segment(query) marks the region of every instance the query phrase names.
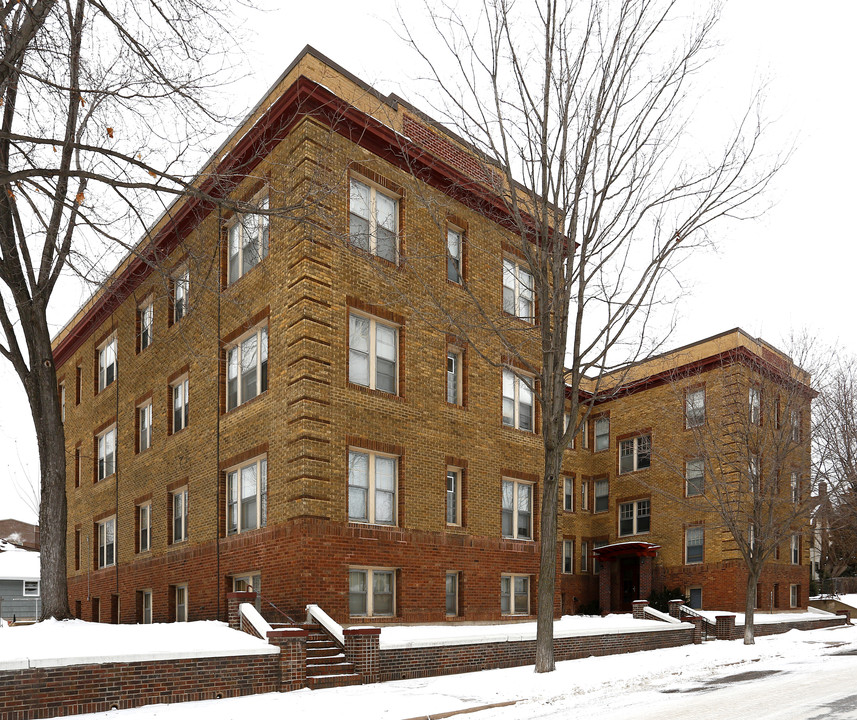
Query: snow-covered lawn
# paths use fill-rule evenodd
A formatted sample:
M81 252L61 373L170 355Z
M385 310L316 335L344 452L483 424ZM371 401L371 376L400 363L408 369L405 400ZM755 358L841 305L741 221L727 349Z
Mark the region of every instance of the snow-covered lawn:
M0 637L0 670L118 661L127 662L194 657L203 657L277 653L276 648L250 635L232 630L224 623L213 621L145 625L116 625L86 622L79 620L64 621L48 620L34 625L3 628Z
M676 688L689 688L718 674L736 674L760 668L793 668L799 660L812 664L810 672L823 674L831 659L822 653L837 645L836 651L857 651L857 631L852 626L804 632L794 630L781 635L759 638L754 646L745 646L739 641L712 641L699 646L690 646L623 655L589 658L558 663L556 673L534 675L532 666L316 691L302 691L169 705L156 705L132 710L77 716L79 720L187 720L188 716L217 720L246 717L336 718L346 716L351 720L400 720L517 701L515 705L486 709L473 716L474 720L522 720L538 717L577 718L576 709L584 704L604 711L591 717L618 717L625 713L612 714L610 706L636 692L651 691L647 697L666 702ZM693 717L728 718L730 713L708 699L710 714ZM657 711L657 705L647 706L646 710Z

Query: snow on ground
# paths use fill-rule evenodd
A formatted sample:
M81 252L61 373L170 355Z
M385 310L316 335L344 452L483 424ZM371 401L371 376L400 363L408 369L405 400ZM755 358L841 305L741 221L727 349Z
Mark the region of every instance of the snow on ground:
M831 660L821 652L837 645L839 651L857 650L857 630L850 626L804 632L798 631L757 639L754 646L745 646L739 641L710 641L702 645L558 662L556 673L534 674L531 666L315 691L306 690L208 701L149 706L130 710L77 716L79 720L185 720L189 717L204 717L208 720L228 720L241 717L287 717L325 719L347 716L351 720L399 720L456 711L473 710L481 706L518 701L515 705L484 710L473 716L474 720L521 720L578 717L578 707L594 707L592 718L622 717L630 711L612 712L609 706L639 692L654 700L645 708L655 714L659 708L654 702L666 702L679 687L690 693L694 686L718 674L736 674L760 668L793 668L795 661L807 661L812 673L824 674ZM728 718L729 712L708 698L708 714L698 714L695 718ZM775 707L777 698L761 699L757 702ZM667 712L655 717L670 717Z
M430 646L452 644L473 644L536 639L536 622L518 623L450 625L391 626L382 628L379 643L381 649ZM614 634L624 632L646 632L671 630L676 627L657 620L634 620L631 614L612 614L604 617L596 616L564 616L553 624L555 637L565 637L602 634Z
M809 622L818 620L827 617L835 617L835 614L812 608L807 612L800 612L786 613L780 612L774 613L758 611L753 614L755 625L770 624L785 622ZM699 610L698 613L703 616L714 622L718 616L735 616L735 622L736 626L743 626L745 623L745 613L739 613L716 611L707 611Z
M51 619L38 624L4 628L0 637L0 670L118 661L131 662L144 660L276 653L276 648L259 639L242 632L233 631L224 623L213 621L141 625L117 625L85 622L81 620L59 621Z

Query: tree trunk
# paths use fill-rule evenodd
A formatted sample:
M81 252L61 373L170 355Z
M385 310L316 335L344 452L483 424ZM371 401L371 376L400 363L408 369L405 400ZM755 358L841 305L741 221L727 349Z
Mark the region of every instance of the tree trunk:
M759 570L754 571L748 571L748 576L746 594L745 610L744 641L745 645L755 645L754 632L754 618L756 589L759 575Z
M540 559L537 598L537 626L535 672L552 672L555 668L553 639L554 619L554 604L556 573L556 546L557 524L558 482L561 465L563 450L561 444L558 449L545 448L545 472L543 480L540 526Z

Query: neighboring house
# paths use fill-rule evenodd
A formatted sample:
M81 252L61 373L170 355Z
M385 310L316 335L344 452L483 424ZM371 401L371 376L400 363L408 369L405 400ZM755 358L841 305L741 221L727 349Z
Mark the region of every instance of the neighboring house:
M409 250L437 271L430 291L464 299L463 285L509 325L527 329L527 281L500 207L471 175L480 169L465 145L398 98L383 96L312 49L304 51L216 156L224 193L262 208L286 205L323 175L324 191L303 221L219 212L191 198L179 200L150 231L168 270L166 278L134 252L53 341L59 382L66 395L69 596L76 616L100 621L145 622L225 617L227 592L249 588L299 622L312 602L342 623L480 621L534 616L539 561L542 452L539 409L525 380L503 368L504 350L496 338L482 336L478 353L464 338L428 326L402 299L385 295L378 272L406 273ZM746 578L734 547L704 505L705 481L695 471L690 422L719 422L728 397L745 413L756 360L792 368L786 355L736 329L635 366L619 377L615 399L595 405L584 432L566 454L558 507L556 613L591 605L621 610L652 588L680 586L697 606L743 610ZM806 548L798 542L763 574L761 592L783 585L784 604L805 607L809 576ZM794 472L808 475L808 411L800 415L804 456ZM365 251L344 250L331 232Z
M39 526L13 519L4 519L0 521L0 540L4 540L24 549L34 551L40 551Z
M34 621L38 619L40 610L40 554L12 548L0 552L0 617L8 621Z

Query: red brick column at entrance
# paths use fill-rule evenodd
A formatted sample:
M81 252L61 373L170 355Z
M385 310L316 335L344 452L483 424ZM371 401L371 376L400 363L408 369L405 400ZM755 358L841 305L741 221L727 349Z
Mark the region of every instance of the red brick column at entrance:
M669 600L669 612L670 616L677 619L681 619L681 608L685 602L682 598Z
M717 640L731 640L735 638L735 615L720 615L715 618L716 622L715 633Z
M600 564L599 577L599 602L601 615L608 615L611 611L611 568L609 564L602 561Z
M256 597L256 593L248 591L246 592L232 592L227 594L228 624L230 628L237 630L241 630L241 623L239 610L239 606L244 603L255 604Z
M381 628L363 627L365 628L348 628L343 631L345 643L345 651L346 659L354 665L356 672L360 674L363 683L371 683L378 682L380 669L380 656L379 643Z
M653 557L644 555L639 558L639 593L638 597L641 599L649 598L652 590L652 579Z
M702 644L702 629L703 619L700 617L690 616L686 616L682 621L692 623L694 627L693 638L693 644Z
M648 605L648 600L636 600L632 602L633 618L641 620L645 619L645 610Z
M310 631L300 628L287 628L269 631L267 638L269 643L279 648L280 652L280 691L290 691L306 687L306 642Z

